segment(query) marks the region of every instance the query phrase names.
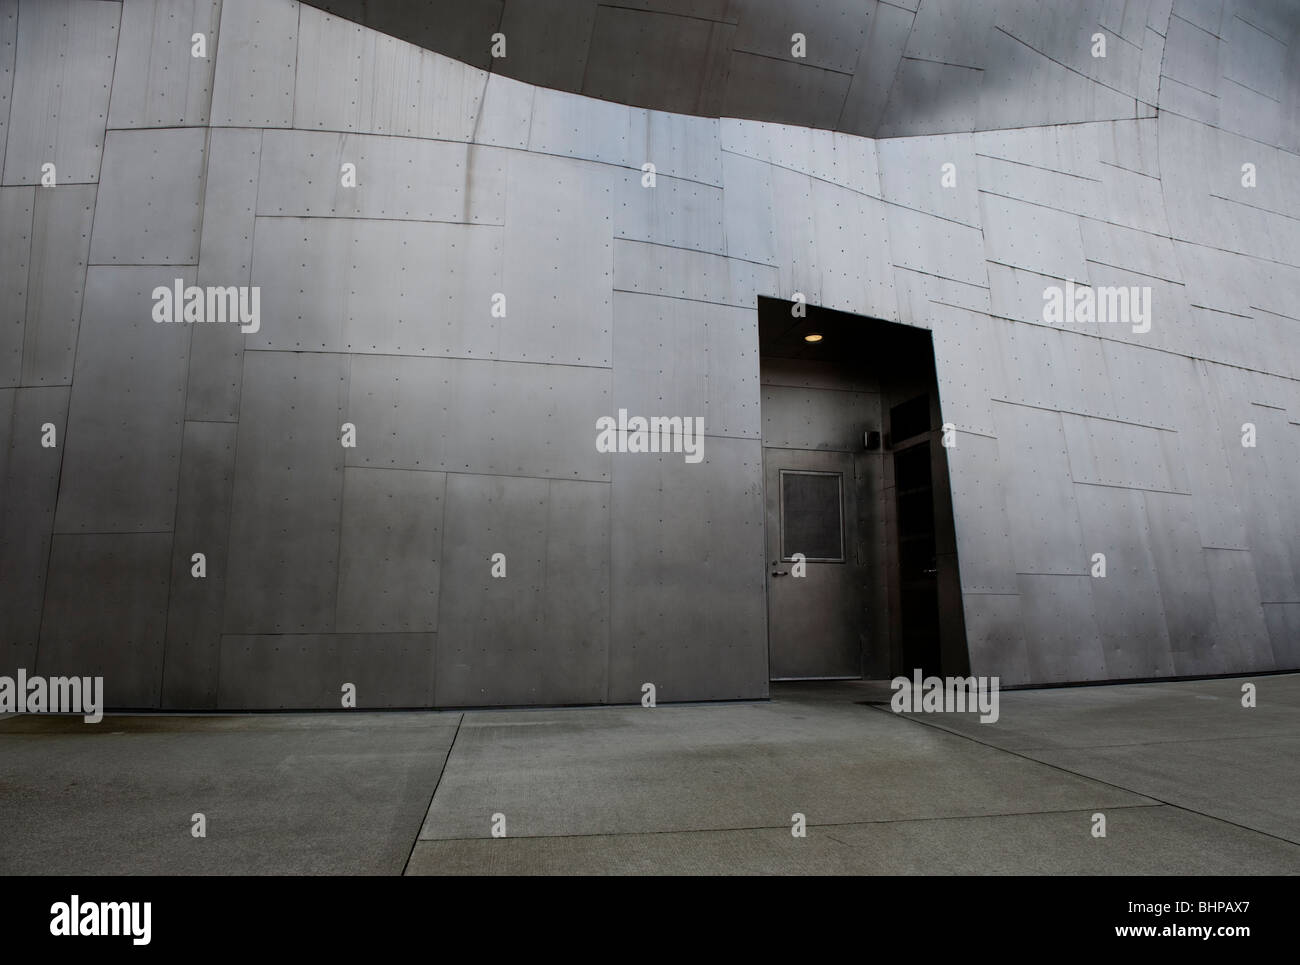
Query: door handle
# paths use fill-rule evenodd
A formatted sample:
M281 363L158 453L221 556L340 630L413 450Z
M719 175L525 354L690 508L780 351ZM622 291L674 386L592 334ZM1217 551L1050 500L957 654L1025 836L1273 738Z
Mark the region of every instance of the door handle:
M774 571L770 574L774 577L778 577L788 575L788 571Z

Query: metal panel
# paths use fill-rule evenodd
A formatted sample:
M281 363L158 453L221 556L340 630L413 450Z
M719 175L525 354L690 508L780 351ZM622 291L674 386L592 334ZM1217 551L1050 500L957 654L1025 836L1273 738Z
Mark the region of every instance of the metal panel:
M85 307L70 405L64 473L60 488L56 528L57 533L170 532L174 522L183 427L185 381L188 365L189 325L161 324L152 321L153 291L157 286L170 287L178 276L186 286L193 283L193 269L96 267L88 271Z
M997 404L994 411L999 430L999 456L1004 467L1003 477L1007 482L1007 507L1017 572L1024 574L1083 574L1087 573L1088 559L1084 553L1069 465L1058 413L1016 405Z
M1007 398L1010 381L1002 354L992 348L998 344L997 330L1006 322L992 320L986 315L944 305L932 305L933 348L944 421L952 422L960 429L995 437L991 398Z
M573 94L539 88L534 92L528 148L533 152L594 160L639 169L648 158L647 128L649 112Z
M493 71L553 89L576 91L582 87L588 59L588 46L597 46L593 37L593 26L597 17L596 0L528 0L506 4L498 30L508 38L508 55L493 64ZM618 100L597 83L593 96Z
M814 11L779 0L745 0L738 23L734 46L738 50L786 60L791 58L791 34L797 31L806 33L807 42L805 63L845 72L851 72L857 64L859 49L867 37L868 17L874 6L850 0L825 0L816 4Z
M30 187L0 188L0 224L5 228L0 233L0 386L16 386L21 379L27 298L28 270L30 261L35 189Z
M644 243L614 240L614 290L666 295L751 308L755 308L758 295L780 296L778 269L741 260Z
M1274 657L1264 616L1252 552L1206 548L1204 553L1215 610L1215 639L1217 648L1223 652L1226 665L1240 672L1279 669Z
M167 627L161 703L166 709L216 708L223 603L225 598L229 530L235 461L236 426L228 423L185 422L182 448L167 613ZM206 576L195 577L193 555L203 553Z
M55 535L53 539L35 672L43 676L103 676L103 703L109 708L158 708L160 701L172 535L168 533L98 535Z
M298 30L296 74L293 84L293 127L365 132L464 141L471 139L487 78L486 72L303 5ZM489 32L480 39L483 47L489 46Z
M32 668L35 659L58 488L65 441L69 389L63 386L0 390L0 478L0 576L0 660L8 673L17 667ZM48 448L41 445L44 424L54 424L56 445Z
M999 594L965 593L962 600L970 661L970 673L984 676L998 676L1002 687L1031 683L1020 598L1017 593ZM961 567L965 570L965 559Z
M996 439L969 433L958 433L956 444L946 454L962 589L967 594L1014 594L1018 591L1008 515L1005 472ZM1013 505L1012 510L1019 513L1020 507Z
M494 292L508 293L507 311L525 315L527 289L506 287L502 282L503 230L499 227L322 218L258 218L252 281L261 288L263 323L260 331L245 336L249 348L391 354L495 357L500 341L501 320L492 316Z
M760 441L705 437L702 463L688 465L678 454L616 454L611 509L610 579L611 597L609 702L639 701L643 682L655 683L659 702L701 699L753 698L767 695L767 649L754 641L765 641L762 465Z
M251 282L257 178L262 132L257 130L212 129L210 137L197 283L201 286L250 286ZM212 421L237 421L245 336L237 325L205 324L192 329L185 418Z
M1089 576L1094 608L1104 654L1106 677L1117 679L1169 676L1175 672L1156 568L1150 545L1150 535L1143 494L1137 491L1093 486L1076 486L1074 494L1080 517L1084 552L1090 561L1097 552L1105 555L1106 573L1104 577Z
M990 313L989 288L983 285L973 285L906 268L896 268L894 274L896 295L898 302L898 320L906 324L928 329L933 327L935 316L941 313L939 306L950 306L986 314Z
M612 178L608 169L564 159L515 154L509 161L503 292L510 298L507 316L501 319L498 357L504 359L607 366L610 362L612 317Z
M857 134L875 136L886 108L889 95L913 26L914 12L886 3L877 3L868 20L866 39L862 45L851 83L844 100L839 125L843 130Z
M599 702L604 699L609 630L609 486L602 483L454 474L448 477L438 671L438 706ZM505 577L491 576L495 553L505 554Z
M655 163L658 173L716 186L722 185L719 139L720 120L713 118L702 118L656 111L647 114L646 153L642 163L647 160Z
M1186 478L1175 433L1119 421L1062 413L1061 417L1072 475L1075 482L1103 486L1187 493Z
M1220 46L1218 31L1208 31L1178 16L1171 18L1166 39L1162 72L1165 77L1202 92L1217 92L1221 85Z
M665 111L710 114L721 113L719 97L725 85L735 26L705 19L634 10L601 4L595 7L594 25L560 47L558 56L546 47L548 61L573 61L583 54L565 49L590 44L585 52L585 72L570 89L580 89L590 96L627 103L648 104ZM547 87L570 85L548 83L541 75L513 74ZM534 32L528 35L531 43L543 44L545 35ZM570 2L564 5L584 11L586 6ZM528 4L512 3L507 8L512 11Z
M31 255L28 279L26 317L23 336L22 385L71 383L86 272L90 232L95 206L95 186L72 186L42 189L37 193L32 228Z
M995 27L1053 62L1108 88L1133 96L1137 93L1141 52L1132 36L1126 42L1116 35L1124 23L1106 23L1106 4L1097 0L1077 0L1064 4L1044 4L1031 0L1014 0L998 5L1000 12L995 21ZM1091 53L1091 37L1099 25L1109 34L1105 58L1094 58Z
M615 293L613 398L615 408L627 408L630 414L704 416L706 431L720 435L757 437L759 433L758 358L757 316L753 310L716 306L687 300Z
M109 128L164 127L206 124L211 100L214 61L218 51L218 32L221 0L184 0L169 2L162 0L127 0L123 5L118 61L113 75L108 124ZM206 57L192 57L192 36L197 33L205 36Z
M293 0L223 0L219 43L210 116L213 126L290 127L293 123L295 77L300 4Z
M496 148L409 138L295 131L268 131L264 134L258 189L258 215L345 217L502 224L505 216L506 151ZM343 187L340 172L344 162L356 165L356 187Z
M102 178L97 200L91 250L92 264L193 265L198 263L203 204L203 185L207 132L199 128L110 132L107 137Z
M527 149L533 111L534 87L493 73L488 75L485 91L473 138L476 143L519 149Z
M1148 533L1167 624L1175 675L1223 673L1228 668L1215 625L1215 610L1205 557L1191 499L1181 495L1147 492L1143 494L1149 523Z
M306 709L341 710L344 684L354 685L357 708L427 708L433 706L436 633L404 634L341 634L229 635L222 637L219 706L242 709Z
M334 630L344 452L339 440L348 390L348 358L330 355L298 353L245 352L224 623L225 633L320 633Z
M348 419L357 426L357 447L347 450L347 465L608 481L609 456L596 451L596 419L616 415L610 393L610 371L605 369L465 360L356 356L352 360Z
M1041 206L982 193L981 202L984 241L988 260L1062 278L1084 279L1086 271L1082 242L1077 217Z
M1088 576L1019 574L1018 580L1027 646L1027 660L1031 681L1040 684L1067 681L1101 680L1106 678L1106 665Z
M1097 130L1095 126L1064 125L1060 126L982 131L973 135L973 143L976 154L1093 180L1101 178Z
M348 467L344 475L337 628L342 632L431 632L437 630L441 548L446 474Z
M13 84L16 49L18 0L0 0L0 158L6 148Z
M85 183L97 181L118 39L120 4L85 0L27 0L21 3L17 27L12 101L9 112L3 184L36 184L41 182L43 163L54 163L59 184Z
M727 254L735 258L770 265L778 264L776 229L773 207L772 168L767 162L729 152L722 152L722 162L725 184L722 201Z
M806 389L771 385L763 387L762 396L763 427L762 436L764 447L809 450L836 450L857 453L863 446L863 433L867 427L881 425L881 402L879 393L859 393L840 391L810 391Z
M624 172L613 181L613 233L615 237L643 241L723 254L728 249L723 226L723 192L720 188L658 175L653 187L644 186L642 172Z
M812 180L811 193L814 230L814 252L821 283L820 304L826 307L891 319L898 314L890 255L891 244L886 215L887 205L880 201L820 180Z
M891 204L886 206L889 237L889 248L894 264L979 286L988 285L988 276L985 264L985 239L980 229Z
M905 58L900 63L875 135L882 138L902 137L931 132L967 132L975 129L985 76L983 70L957 64Z
M906 138L880 141L876 146L883 199L898 205L971 226L980 225L979 181L971 135L947 135L919 138ZM944 164L954 165L955 184L950 187L944 185Z
M770 174L772 193L777 261L783 293L801 292L812 304L822 304L821 278L815 260L817 256L812 197L812 178L782 167L773 166Z
M996 195L1010 197L1080 215L1097 215L1103 203L1103 189L1099 179L1086 178L1070 173L1051 170L1027 163L982 155L977 155L975 167L980 190Z
M490 37L502 21L504 0L475 0L471 4L454 0L423 0L423 2L397 3L367 3L366 8L366 26L383 33L402 37L411 42L481 68L488 68L493 61L490 56Z
M736 51L732 55L720 115L758 119L822 128L833 128L837 122L851 79L847 73Z
M1300 666L1300 603L1266 603L1262 607L1268 629L1276 666L1280 669L1292 669Z
M1043 408L1058 409L1110 418L1116 415L1100 339L1051 327L1016 323L997 327L998 345L1008 374L1014 377L1007 399Z

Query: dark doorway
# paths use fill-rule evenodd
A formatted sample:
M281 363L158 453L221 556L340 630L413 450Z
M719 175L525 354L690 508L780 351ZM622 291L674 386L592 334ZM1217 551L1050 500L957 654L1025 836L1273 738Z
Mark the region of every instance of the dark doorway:
M928 330L762 297L759 302L763 453L768 557L769 668L773 679L885 678L901 674L965 674L967 662L959 577L932 343Z

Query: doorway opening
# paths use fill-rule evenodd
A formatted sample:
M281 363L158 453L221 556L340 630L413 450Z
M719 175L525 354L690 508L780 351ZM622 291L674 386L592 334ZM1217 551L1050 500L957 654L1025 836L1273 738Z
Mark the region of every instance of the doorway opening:
M900 675L965 675L969 669L946 455L932 341L928 330L777 299L759 298L759 324L770 678L774 679L885 679Z

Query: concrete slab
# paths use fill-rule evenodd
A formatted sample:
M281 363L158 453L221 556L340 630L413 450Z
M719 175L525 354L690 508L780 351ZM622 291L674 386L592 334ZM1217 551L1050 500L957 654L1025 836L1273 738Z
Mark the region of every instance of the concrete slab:
M1096 875L1294 873L1300 850L1285 842L1168 806L1107 808L1107 838L1091 837L1091 811L808 827L807 838L795 839L787 827L679 833L428 841L418 841L406 873L414 875L575 874L779 874L787 875L978 874Z
M0 720L0 874L400 874L457 728L459 713L108 717L90 726L77 717L18 716ZM190 821L196 812L207 816L207 838L193 838Z
M422 840L490 837L492 814L505 814L509 835L531 836L693 831L787 826L796 811L818 824L1073 810L1154 803L1140 795L1078 777L846 700L790 700L754 703L467 713L454 752L421 832Z

